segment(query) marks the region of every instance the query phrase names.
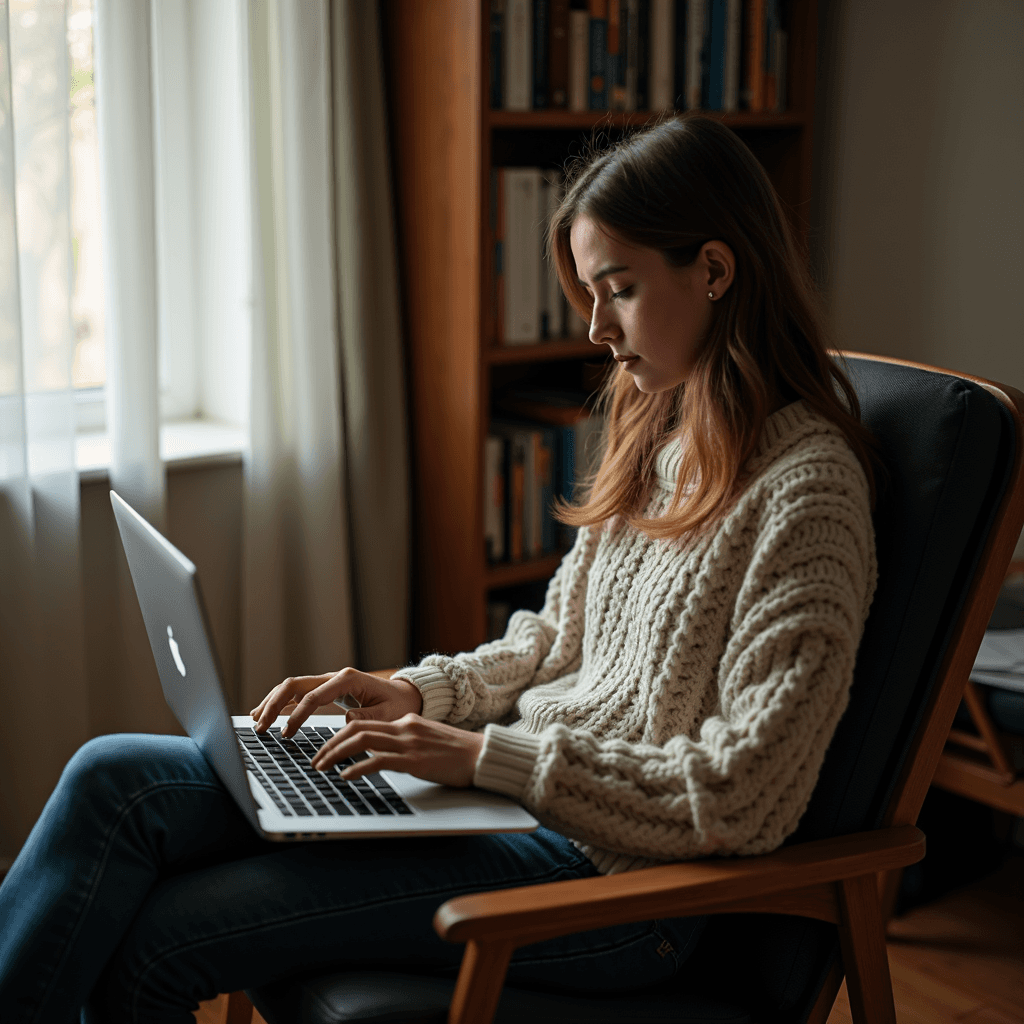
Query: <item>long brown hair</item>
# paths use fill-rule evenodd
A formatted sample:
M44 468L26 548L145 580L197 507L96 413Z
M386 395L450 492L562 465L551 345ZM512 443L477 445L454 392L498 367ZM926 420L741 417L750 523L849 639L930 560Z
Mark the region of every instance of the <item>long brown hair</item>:
M840 428L864 468L874 500L873 439L861 422L857 397L847 377L829 355L827 323L819 294L798 251L778 198L763 168L737 135L715 118L688 113L642 130L569 168L565 197L549 224L548 247L569 304L589 322L592 301L578 279L569 237L574 221L584 214L626 243L657 250L672 267L692 266L705 242L717 240L728 243L735 257L734 281L716 304L711 327L697 353L695 367L684 384L657 395L639 392L628 372L609 375L598 402L606 414L605 454L583 502L576 505L558 504L556 516L574 526L599 524L617 515L652 537L681 537L721 519L743 488L745 467L756 448L768 416L778 406L799 399ZM656 452L675 435L685 440L674 497L663 515L646 519L643 513L653 489Z

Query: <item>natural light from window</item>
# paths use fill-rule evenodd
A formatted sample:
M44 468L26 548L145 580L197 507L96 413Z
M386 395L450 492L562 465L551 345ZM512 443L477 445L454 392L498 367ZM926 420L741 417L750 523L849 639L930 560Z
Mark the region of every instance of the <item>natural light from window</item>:
M105 380L104 318L99 175L93 61L93 23L92 0L70 0L68 8L69 96L72 246L73 268L72 319L75 340L72 377L74 387L79 389L102 387Z

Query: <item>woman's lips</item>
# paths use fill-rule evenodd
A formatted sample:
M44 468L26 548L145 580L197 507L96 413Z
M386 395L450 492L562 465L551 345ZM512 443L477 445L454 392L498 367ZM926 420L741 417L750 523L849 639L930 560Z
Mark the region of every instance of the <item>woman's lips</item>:
M614 359L628 367L630 365L636 362L640 358L637 356L629 356L615 355Z

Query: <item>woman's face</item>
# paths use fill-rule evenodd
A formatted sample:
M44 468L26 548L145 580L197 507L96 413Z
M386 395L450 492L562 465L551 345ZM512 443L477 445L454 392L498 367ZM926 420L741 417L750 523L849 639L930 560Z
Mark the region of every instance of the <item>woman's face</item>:
M624 372L631 373L640 392L657 393L672 389L689 378L699 346L711 326L714 302L708 296L710 292L719 300L733 280L735 261L731 249L721 241L706 242L692 266L681 268L672 267L657 250L635 246L616 238L590 217L582 215L574 221L569 238L579 279L593 300L589 338L595 344L608 344Z

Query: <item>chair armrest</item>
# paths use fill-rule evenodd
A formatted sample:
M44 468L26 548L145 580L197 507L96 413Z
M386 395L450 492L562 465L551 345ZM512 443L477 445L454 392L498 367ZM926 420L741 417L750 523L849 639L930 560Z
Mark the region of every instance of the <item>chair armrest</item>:
M515 947L574 932L641 920L688 916L719 911L753 910L763 900L763 910L784 910L779 900L764 899L777 894L800 893L811 899L821 885L904 867L924 858L925 835L914 826L899 826L801 844L757 857L677 863L595 878L552 883L457 897L444 903L435 914L434 928L442 938L454 942L500 938Z

